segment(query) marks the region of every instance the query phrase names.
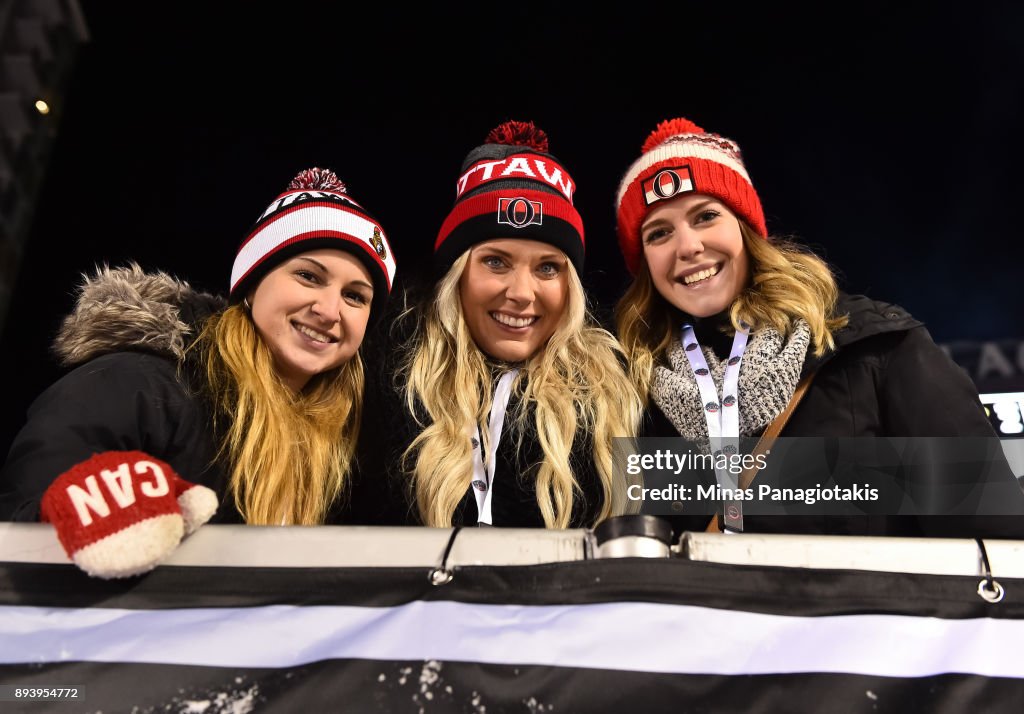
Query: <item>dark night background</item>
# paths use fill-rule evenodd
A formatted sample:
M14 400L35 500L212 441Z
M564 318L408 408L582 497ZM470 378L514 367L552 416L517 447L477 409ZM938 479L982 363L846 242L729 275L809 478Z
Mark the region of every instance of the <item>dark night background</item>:
M246 4L143 4L82 2L92 41L84 46L64 105L33 228L0 342L0 364L6 377L0 451L5 452L32 398L60 374L47 349L81 274L99 263L123 264L129 259L176 275L205 290L225 292L235 248L250 224L298 170L315 165L333 168L388 231L399 266L399 288L427 261L436 231L451 205L460 162L494 125L508 119L532 119L549 134L551 149L577 180L576 203L587 226L588 264L585 279L603 315L627 283L614 237L614 196L618 180L658 121L680 115L738 141L774 234L794 235L832 263L844 289L901 304L926 323L937 341L1024 338L1020 212L1024 74L1024 6L1013 4L920 3L916 9L841 5L800 12L769 3L754 9L723 3L623 4L615 14L564 4L401 8L385 4L295 4L257 11Z

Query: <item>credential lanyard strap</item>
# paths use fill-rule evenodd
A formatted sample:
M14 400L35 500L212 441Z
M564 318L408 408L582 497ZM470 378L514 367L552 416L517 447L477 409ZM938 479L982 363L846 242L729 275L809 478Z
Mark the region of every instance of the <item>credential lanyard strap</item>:
M742 359L749 338L749 329L741 322L741 329L736 331L724 374L722 394L719 394L691 324L684 324L682 330L682 343L684 351L696 380L703 404L703 412L707 424L711 453L715 460L716 481L724 489L738 489L738 483L719 457L738 453L739 443L739 407L738 380ZM742 501L730 499L724 502L724 518L727 532L739 532L743 530Z
M478 507L478 524L492 525L491 505L497 452L503 429L503 423L514 380L519 370L511 370L503 374L496 385L493 397L488 427L490 452L484 455L484 446L478 425L474 427L475 435L474 441L472 486Z

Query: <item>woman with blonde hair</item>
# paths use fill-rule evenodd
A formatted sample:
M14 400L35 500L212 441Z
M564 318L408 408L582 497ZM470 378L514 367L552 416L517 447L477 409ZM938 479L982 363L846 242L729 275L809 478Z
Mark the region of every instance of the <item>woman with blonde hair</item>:
M883 437L996 436L969 378L933 341L924 326L899 306L841 292L826 262L794 242L769 235L762 206L736 143L681 117L658 124L621 180L616 203L619 244L633 280L615 308L616 331L628 357L631 379L648 404L643 435L681 437L705 449L760 436ZM853 519L743 517L742 502L731 502L711 528L906 535L922 532L918 520L881 515ZM920 474L929 483L939 483L948 464L935 457ZM702 529L708 516L677 520L677 528Z
M440 230L433 249L435 282L430 297L415 308L415 330L400 357L398 388L402 400L400 423L391 429L395 444L393 469L403 473L412 521L435 527L476 524L500 526L565 528L590 526L625 509L625 488L612 466L614 438L635 436L641 404L622 366L622 354L615 338L592 319L580 278L584 255L584 225L573 203L576 185L562 164L549 153L546 134L529 122L508 122L495 128L465 159L456 186L456 201Z
M331 171L315 168L301 172L267 208L238 249L232 269L228 301L198 292L163 273L147 274L138 267L104 269L82 286L76 309L64 322L54 348L66 366L75 367L36 400L0 474L0 501L5 519L52 521L69 556L90 573L107 577L134 574L151 568L174 549L182 535L208 520L265 525L312 525L339 520L354 470L365 376L359 350L370 321L379 318L395 275L395 261L382 229Z

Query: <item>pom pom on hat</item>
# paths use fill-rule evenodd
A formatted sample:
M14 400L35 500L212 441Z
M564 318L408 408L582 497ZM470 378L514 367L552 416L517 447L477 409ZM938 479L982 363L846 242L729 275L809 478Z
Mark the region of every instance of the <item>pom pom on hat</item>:
M524 146L544 153L548 153L548 137L544 131L535 126L533 122L508 121L492 129L488 134L485 143Z
M662 121L648 137L645 141L641 149L642 153L646 153L664 142L671 137L687 134L704 134L705 130L691 121L684 118L676 118L668 120Z
M327 169L313 167L302 171L295 176L288 185L288 189L305 189L330 191L342 193L347 193L346 186L337 176L334 172Z

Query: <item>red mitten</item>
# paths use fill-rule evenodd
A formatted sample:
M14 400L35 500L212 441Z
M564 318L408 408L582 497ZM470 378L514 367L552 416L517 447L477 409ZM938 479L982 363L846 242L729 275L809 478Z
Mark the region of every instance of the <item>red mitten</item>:
M64 550L74 563L91 575L103 578L125 577L149 571L174 551L183 537L207 521L216 509L217 497L211 489L182 480L168 464L141 451L108 451L94 456L76 465L58 477L45 492L41 502L41 521L53 523Z

